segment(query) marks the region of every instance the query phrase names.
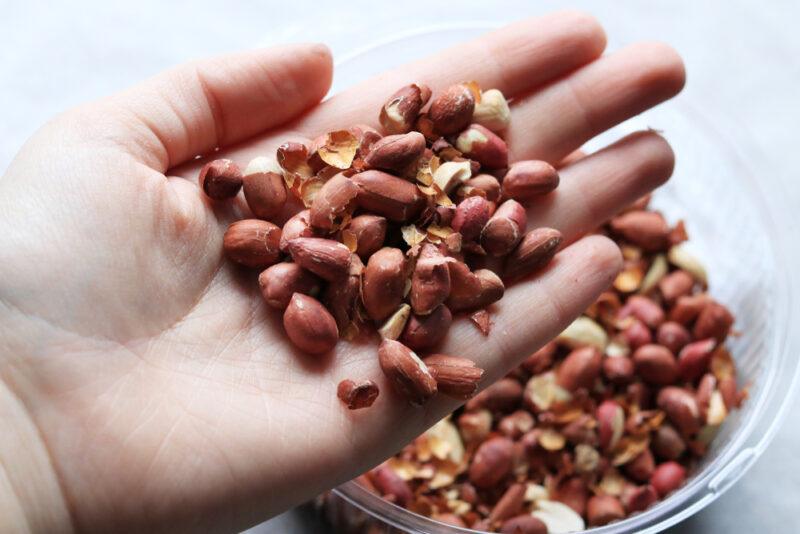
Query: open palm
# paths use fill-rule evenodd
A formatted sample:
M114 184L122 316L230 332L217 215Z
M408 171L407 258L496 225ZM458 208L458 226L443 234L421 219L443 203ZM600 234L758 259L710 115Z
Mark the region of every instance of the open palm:
M513 159L536 158L558 162L594 135L676 94L685 82L681 60L662 44L637 44L603 57L604 32L590 16L570 12L524 21L377 78L319 104L331 80L331 59L324 46L294 46L229 56L182 66L121 94L72 110L50 122L27 143L0 182L0 457L7 473L0 491L0 513L13 526L49 531L231 530L248 526L349 478L379 462L455 407L455 402L439 397L422 409L413 409L393 394L381 375L374 345L339 344L333 355L320 361L298 353L286 342L278 314L263 303L253 273L238 268L222 258L222 234L229 223L248 214L243 201L220 207L209 202L197 189L198 154L219 153L243 164L256 155L274 154L276 145L359 123L376 124L378 107L399 86L419 80L436 91L457 81L477 80L483 88L497 87L514 100L508 142ZM563 167L559 191L529 209L529 225L558 227L570 243L543 274L510 288L497 307L493 332L486 340L466 321L456 320L441 351L471 357L488 372L484 386L505 373L579 314L613 278L620 263L617 249L605 238L579 236L670 177L674 157L665 140L645 131ZM336 401L336 385L343 378L372 378L383 391L372 409L350 413Z

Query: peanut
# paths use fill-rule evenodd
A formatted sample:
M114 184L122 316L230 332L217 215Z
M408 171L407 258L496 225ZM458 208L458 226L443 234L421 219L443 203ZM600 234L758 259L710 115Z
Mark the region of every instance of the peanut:
M281 234L280 228L269 222L255 219L245 219L233 223L227 229L223 238L223 247L226 254L230 259L247 267L264 268L276 263L280 256L279 246Z
M205 164L200 171L199 180L202 189L207 196L215 200L225 200L235 197L238 193L242 186L242 173L238 166L230 160L226 159L218 159Z
M339 333L335 320L325 307L312 297L296 292L292 297L284 313L283 320L284 327L289 338L293 344L305 352L313 354L320 354L330 352L337 343Z

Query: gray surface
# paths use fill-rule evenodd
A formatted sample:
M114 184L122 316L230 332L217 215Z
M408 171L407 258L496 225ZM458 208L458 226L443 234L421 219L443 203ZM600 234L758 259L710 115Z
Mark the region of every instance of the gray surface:
M690 77L686 92L707 102L709 115L734 116L760 151L768 155L772 168L789 187L793 205L800 206L800 185L797 178L795 129L800 122L797 88L800 77L800 33L795 30L800 8L797 2L605 2L507 2L487 13L493 2L465 2L404 0L389 10L377 2L347 1L319 7L318 2L299 0L261 7L245 1L209 2L203 1L166 3L153 0L142 0L120 7L111 2L98 1L52 5L40 2L3 2L0 29L4 46L0 50L0 103L0 169L4 169L25 138L50 116L72 105L118 90L175 63L205 55L284 41L318 40L329 43L337 56L392 33L424 25L455 20L503 21L568 5L592 11L603 21L613 41L616 30L639 39L660 39L672 43L685 57ZM800 426L795 424L800 402L796 397L788 420L769 449L744 478L714 504L672 530L676 532L787 532L796 521L796 508L800 495ZM307 533L321 530L304 521L307 511L290 512L252 530L261 533ZM777 230L797 233L798 227Z

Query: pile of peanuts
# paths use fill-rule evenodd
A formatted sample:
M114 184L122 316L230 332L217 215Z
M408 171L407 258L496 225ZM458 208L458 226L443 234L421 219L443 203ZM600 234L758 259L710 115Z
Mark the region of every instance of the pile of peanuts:
M242 172L230 159L208 162L200 171L200 184L206 195L217 202L235 199L241 188L253 217L231 223L222 239L226 257L246 267L261 269L258 281L266 304L283 311L283 323L288 339L304 353L323 354L332 351L340 338L351 340L359 336L380 336L379 363L394 391L412 404L421 405L438 392L464 400L475 394L484 371L462 356L431 353L445 338L456 313L467 314L484 335L489 335L492 322L487 307L502 298L506 283L528 276L549 263L563 240L559 231L543 227L528 231L525 204L554 190L559 184L559 173L545 161L519 161L509 165L507 144L499 135L509 126L510 109L500 90L482 91L473 81L450 86L432 99L430 88L416 83L401 88L388 99L378 116L385 135L364 124L318 136L312 143L286 142L277 149L276 158L257 157ZM377 384L368 378L355 377L341 381L336 394L350 410L371 406L380 392ZM297 205L296 213L284 222L280 220L290 205ZM415 351L428 353L423 360Z
M728 310L708 295L706 269L680 244L687 239L682 221L671 229L659 212L648 210L649 197L639 201L598 230L618 242L624 257L624 268L607 291L554 340L526 359L518 368L468 401L466 405L413 441L392 458L357 479L365 488L409 510L455 526L509 534L555 534L608 524L644 510L682 486L690 469L705 453L725 417L746 398L746 389L737 390L736 367L724 343L735 320ZM363 515L335 504L330 495L322 498L327 516L346 532L368 532L369 523Z

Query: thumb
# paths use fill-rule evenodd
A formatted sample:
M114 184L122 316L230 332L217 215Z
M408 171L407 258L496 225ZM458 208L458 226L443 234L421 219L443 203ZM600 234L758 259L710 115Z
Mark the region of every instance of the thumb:
M319 102L328 91L332 77L332 59L327 47L320 44L297 44L225 55L187 63L171 69L118 94L67 113L66 117L85 125L80 130L94 142L109 142L124 149L143 163L162 173L200 154L241 141L258 133L285 123Z

